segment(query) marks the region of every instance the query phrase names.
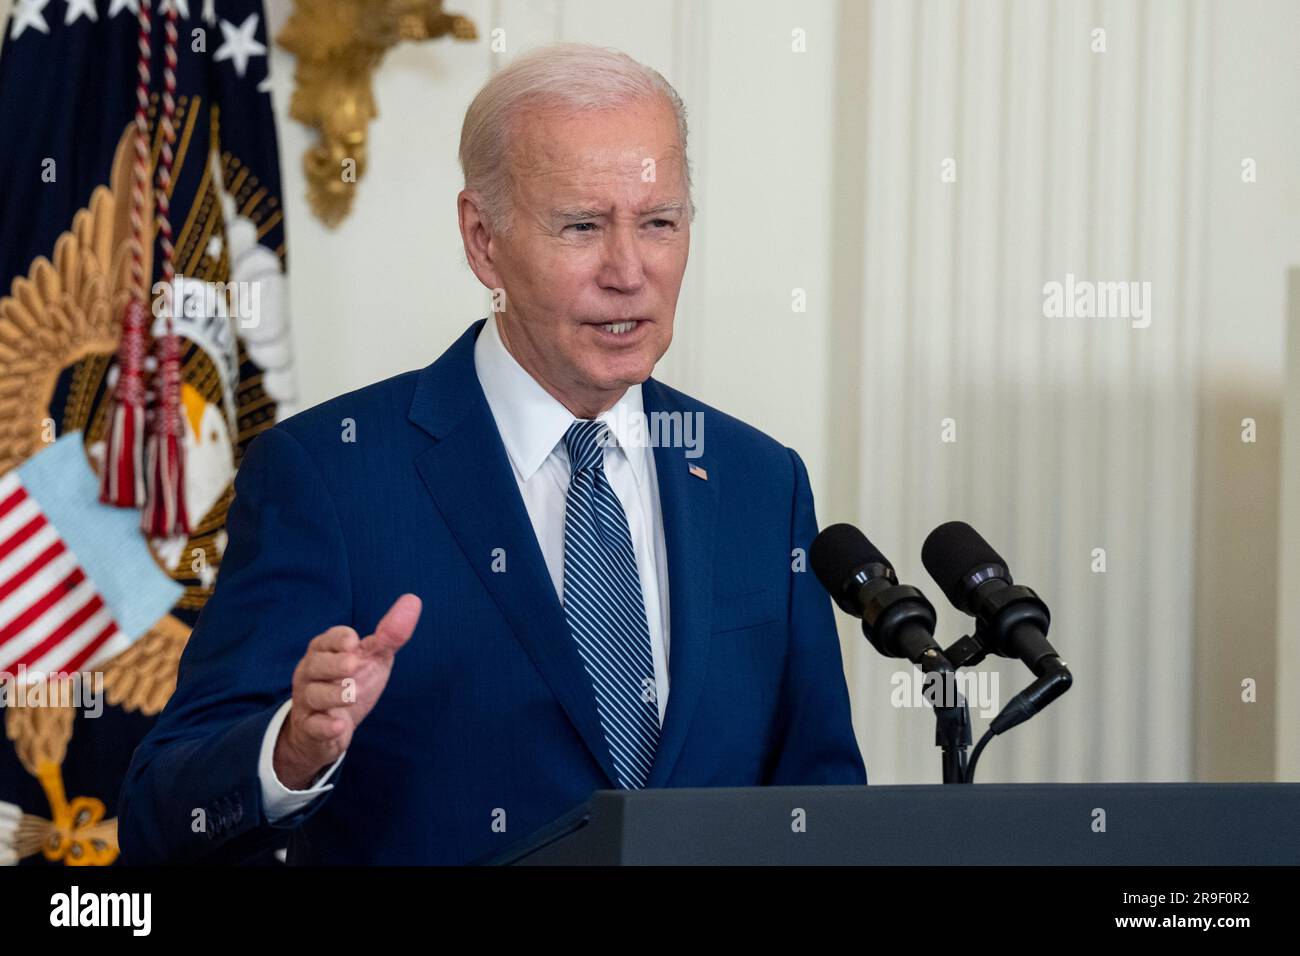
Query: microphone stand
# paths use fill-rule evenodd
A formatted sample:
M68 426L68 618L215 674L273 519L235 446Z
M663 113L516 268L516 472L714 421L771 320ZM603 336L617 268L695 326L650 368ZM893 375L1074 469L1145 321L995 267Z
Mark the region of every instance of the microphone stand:
M970 714L967 701L957 689L955 670L936 657L926 654L917 662L924 674L933 676L940 688L938 700L933 702L936 718L935 744L942 749L942 781L945 785L966 783L967 751L972 742Z
M949 766L949 748L944 742L956 739L959 733L964 734L964 745L969 746L971 739L969 712L962 694L956 695L961 704L962 715L940 715L936 706L937 721L936 742L944 748L944 782L973 783L974 765L988 740L1031 718L1066 691L1072 685L1072 677L1066 665L1053 653L1039 658L1031 667L1037 679L1008 703L994 719L975 752L971 764L967 764L965 746L960 748L960 775L950 778L950 773L958 773L958 768ZM978 665L988 654L987 638L978 626L974 635L965 635L944 651L944 656L952 666L954 674L961 667ZM953 728L945 729L945 719L953 723ZM954 726L960 720L965 724L960 727Z

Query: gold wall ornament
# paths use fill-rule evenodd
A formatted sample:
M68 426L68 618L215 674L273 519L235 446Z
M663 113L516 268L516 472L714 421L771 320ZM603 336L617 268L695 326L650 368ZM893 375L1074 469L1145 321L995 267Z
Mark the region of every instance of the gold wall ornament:
M449 34L458 40L476 40L476 27L466 16L444 13L441 0L295 0L294 10L277 37L278 44L296 56L295 87L289 115L319 132L319 142L305 153L303 165L308 184L308 198L314 214L330 228L337 226L350 210L356 185L366 170L368 122L377 115L370 76L388 50L399 42L433 39Z

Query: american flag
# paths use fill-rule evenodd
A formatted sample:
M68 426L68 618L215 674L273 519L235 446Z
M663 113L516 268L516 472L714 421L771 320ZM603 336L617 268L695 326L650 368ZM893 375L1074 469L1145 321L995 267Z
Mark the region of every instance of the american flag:
M106 820L114 815L125 769L164 697L176 665L172 653L197 618L220 568L230 481L249 442L284 413L293 396L294 362L288 325L284 216L268 62L272 47L263 0L151 0L151 58L147 122L152 163L161 157L167 11L176 10L175 153L170 182L170 220L183 293L204 306L181 317L187 506L196 534L159 542L141 534L139 510L100 505L95 469L106 426L105 399L116 382L115 354L129 264L141 31L138 0L0 0L0 474L0 549L0 671L31 662L18 680L33 684L49 672L114 668L129 693L105 707L94 719L75 719L59 779L34 780L20 753L24 738L0 734L0 863L5 859L5 802L29 816L52 817L59 802L46 786L102 801ZM236 322L208 306L228 284L261 303L255 324ZM155 242L147 288L160 277L160 242ZM7 730L16 729L17 708L5 711Z
M33 682L44 675L82 671L125 650L177 598L180 587L168 579L152 560L129 511L99 504L94 495L95 475L84 454L80 434L73 431L0 478L0 672Z
M0 477L0 672L16 675L21 667L43 673L76 672L103 651L114 654L129 644L86 572L24 486L16 470Z

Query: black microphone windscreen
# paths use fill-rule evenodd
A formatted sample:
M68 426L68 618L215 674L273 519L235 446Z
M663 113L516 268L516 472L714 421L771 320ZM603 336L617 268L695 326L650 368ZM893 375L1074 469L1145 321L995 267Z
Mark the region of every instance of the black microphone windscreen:
M809 553L809 561L815 574L825 589L833 595L838 595L846 581L850 579L857 570L867 564L878 563L892 568L889 562L858 528L846 523L839 523L823 529L812 542Z
M965 578L971 570L993 564L1006 567L1006 562L970 525L960 521L951 521L936 527L926 539L922 548L922 564L954 606L962 609L965 599Z

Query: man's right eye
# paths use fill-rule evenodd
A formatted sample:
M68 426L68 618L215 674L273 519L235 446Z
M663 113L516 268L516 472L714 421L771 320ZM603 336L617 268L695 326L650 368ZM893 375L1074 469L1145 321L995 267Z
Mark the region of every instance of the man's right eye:
M574 229L584 232L588 232L589 230L581 227L588 227L595 228L595 224L590 222L583 222L581 223L577 223L571 224L565 228Z

